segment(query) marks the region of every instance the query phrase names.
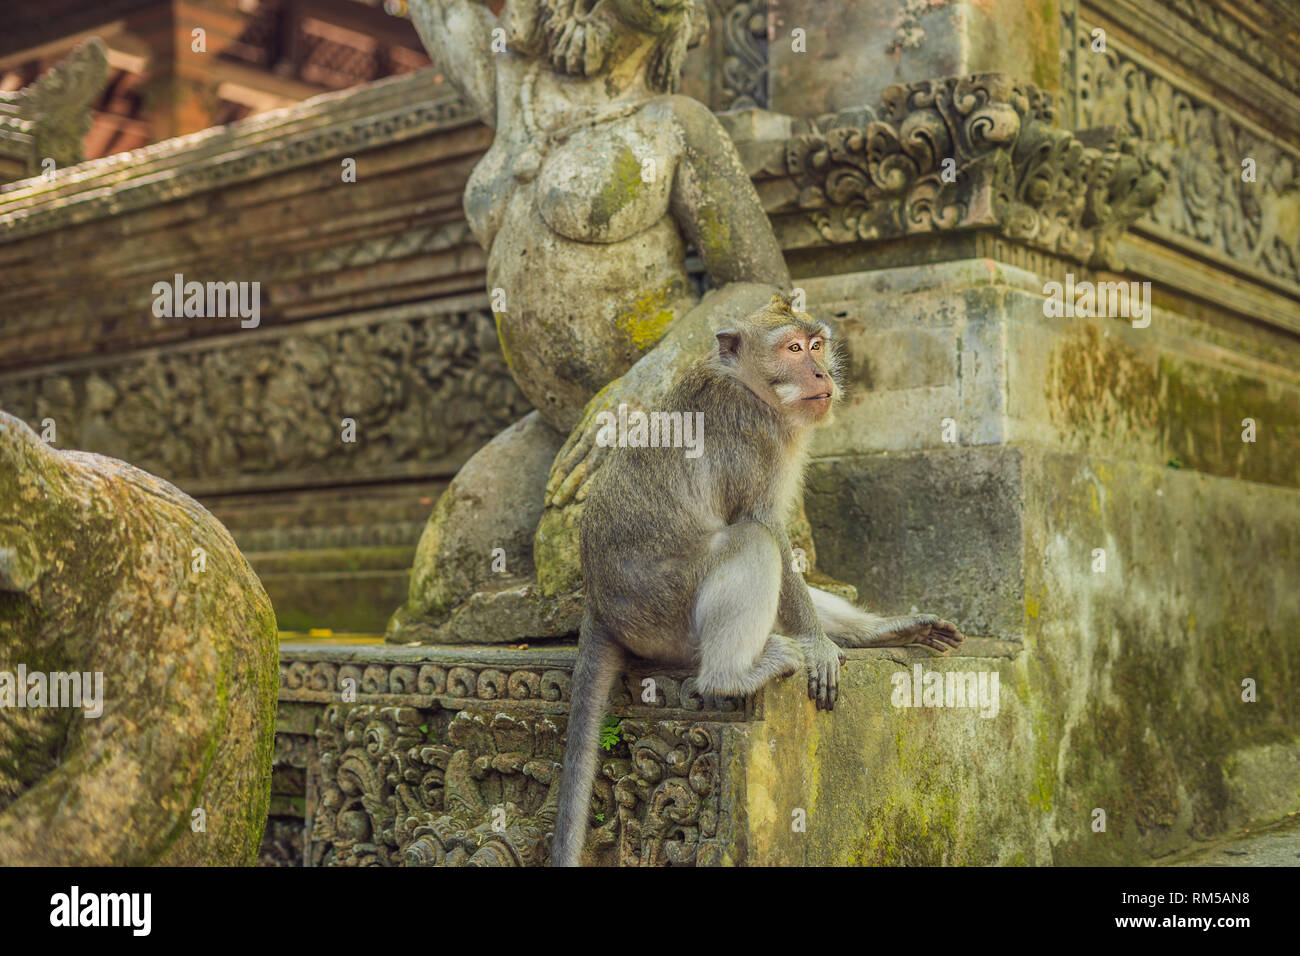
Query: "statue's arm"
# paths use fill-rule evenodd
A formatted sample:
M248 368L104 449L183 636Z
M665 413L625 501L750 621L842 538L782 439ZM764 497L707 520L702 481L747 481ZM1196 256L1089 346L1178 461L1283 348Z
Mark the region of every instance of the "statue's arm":
M441 71L472 106L481 119L495 129L496 98L495 55L492 51L493 30L505 27L482 0L414 0L410 6L411 18L437 70Z
M682 138L682 151L675 174L671 209L681 229L698 249L713 280L719 286L739 281L764 283L788 290L790 281L783 255L751 180L730 137L711 111L699 101L683 96L671 96L671 104Z

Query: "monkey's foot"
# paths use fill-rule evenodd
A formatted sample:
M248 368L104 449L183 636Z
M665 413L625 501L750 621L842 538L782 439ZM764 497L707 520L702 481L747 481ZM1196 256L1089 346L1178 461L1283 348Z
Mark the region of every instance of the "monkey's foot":
M811 650L805 648L806 669L808 681L808 691L810 699L814 700L818 709L832 710L838 698L838 678L839 668L845 663L846 659L839 646L823 635Z

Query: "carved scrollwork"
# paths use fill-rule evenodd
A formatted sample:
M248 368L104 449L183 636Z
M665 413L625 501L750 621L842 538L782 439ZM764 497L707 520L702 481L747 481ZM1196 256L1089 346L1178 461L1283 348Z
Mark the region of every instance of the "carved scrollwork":
M425 664L420 666L417 679L417 692L426 695L440 695L446 693L447 673L446 668L437 665Z
M82 141L91 128L91 104L103 90L108 78L107 53L103 41L92 37L28 87L12 92L0 92L0 156L17 160L28 177L41 172L43 159L52 160L58 169L81 162L83 158Z
M529 409L502 359L492 316L480 311L321 332L308 332L207 349L167 352L94 370L0 380L0 405L36 427L47 416L59 422L61 442L123 458L149 471L172 476L178 483L309 470L324 465L343 472L367 472L405 462L435 462L468 454ZM353 417L363 438L340 456L339 430L342 417Z
M404 664L382 661L361 664L306 660L286 655L280 661L280 686L291 700L296 692L309 692L301 699L318 700L314 693L374 695L393 695L473 701L521 701L561 703L569 699L571 672L555 668L505 668L467 662L456 664ZM697 689L693 678L658 674L652 676L655 693L653 703L643 698L643 674L630 675L615 691L613 699L619 707L648 706L691 712L743 713L746 704L743 698L711 697L706 699Z
M723 94L722 109L738 109L768 106L767 69L767 0L714 0L713 4L719 16L723 42L723 57L721 66Z
M1139 66L1111 44L1105 52L1079 54L1078 101L1081 122L1088 125L1115 124L1128 139L1149 144L1140 156L1131 150L1116 158L1115 184L1134 180L1136 164L1167 181L1168 186L1145 211L1154 225L1243 265L1291 282L1300 282L1300 154L1276 141L1260 137L1219 108L1202 101ZM1128 196L1106 197L1132 215L1131 196L1153 192L1141 179L1146 172L1137 175L1137 187Z
M622 775L614 785L620 831L618 858L619 865L685 865L718 863L726 848L718 840L719 819L717 793L719 781L718 730L705 725L677 721L651 722L622 721L621 732L631 751L632 771Z
M272 760L272 767L290 767L298 769L306 768L308 761L308 753L309 735L277 732L275 736Z
M448 717L416 708L334 704L326 707L315 737L319 759L311 855L314 865L521 866L547 862L547 837L554 823L563 749L559 727L548 717L525 718L460 711ZM623 720L616 751L602 757L593 843L596 855L621 865L716 863L727 850L719 830L720 728L697 722Z
M894 86L884 92L880 111L857 110L819 119L812 130L787 142L786 167L800 189L798 203L826 239L833 242L878 239L919 232L994 227L1008 236L1084 262L1115 265L1114 242L1125 226L1155 202L1162 182L1146 153L1119 137L1093 143L1055 126L1051 97L1004 74L981 74Z
M490 718L460 711L442 729L450 743L436 743L433 717L415 708L329 705L316 735L320 759L319 801L313 835L313 861L318 865L530 865L545 856L545 834L554 820L554 791L559 779L560 734L549 718L517 719L501 713Z

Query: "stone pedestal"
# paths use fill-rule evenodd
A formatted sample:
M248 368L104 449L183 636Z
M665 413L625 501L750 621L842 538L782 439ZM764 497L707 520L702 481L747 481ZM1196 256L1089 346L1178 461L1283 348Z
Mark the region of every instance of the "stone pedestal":
M1011 698L980 758L955 780L943 765L962 756L970 745L927 711L888 708L894 673L911 673L920 651L852 651L841 683L848 696L833 718L813 710L800 681L784 681L751 700L724 701L721 710L705 709L687 674L630 671L611 695L585 862L592 865L727 865L983 862L1043 859L1011 794L1031 784L1017 755L1032 741L1022 707ZM503 651L480 649L327 648L292 644L283 648L281 730L273 814L265 859L314 865L528 865L545 862L558 784L573 648ZM1015 684L1014 645L974 640L963 653L933 665L940 673L977 667L1009 688ZM976 836L990 817L978 794L999 789L1008 796L993 809L1022 836L995 847ZM930 838L900 847L900 827ZM353 702L339 700L351 685L359 689Z

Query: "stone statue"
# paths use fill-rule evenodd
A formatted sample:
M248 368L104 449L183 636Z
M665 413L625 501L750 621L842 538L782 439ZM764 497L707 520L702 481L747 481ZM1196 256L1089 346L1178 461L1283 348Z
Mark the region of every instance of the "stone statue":
M224 527L196 502L165 481L110 457L52 449L17 419L0 411L0 860L7 865L248 865L255 860L268 809L277 688L277 635L273 610L264 590Z
M476 453L440 499L418 547L408 603L390 623L390 641L493 642L562 634L576 629L581 575L576 548L576 518L588 482L606 450L595 443L595 415L624 403L651 411L681 362L709 346L712 330L757 308L789 284L788 271L756 192L727 133L705 105L675 93L687 48L702 38L708 20L703 5L695 0L509 0L492 8L474 0L415 0L411 13L432 58L497 134L467 182L464 205L469 224L488 253L487 282L503 351L517 384L537 409ZM686 269L687 245L697 249L715 288L701 299Z
M68 57L25 88L12 92L0 91L0 182L34 176L52 169L59 169L81 162L83 158L83 140L92 125L92 104L104 89L108 78L107 52L103 41L92 37L80 45Z

